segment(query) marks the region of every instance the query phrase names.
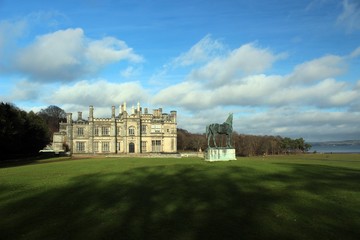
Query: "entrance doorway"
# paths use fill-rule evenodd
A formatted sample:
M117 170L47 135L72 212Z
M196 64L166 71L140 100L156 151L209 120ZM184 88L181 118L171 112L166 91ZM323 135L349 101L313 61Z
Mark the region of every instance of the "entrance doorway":
M135 144L133 143L129 143L129 153L135 153Z

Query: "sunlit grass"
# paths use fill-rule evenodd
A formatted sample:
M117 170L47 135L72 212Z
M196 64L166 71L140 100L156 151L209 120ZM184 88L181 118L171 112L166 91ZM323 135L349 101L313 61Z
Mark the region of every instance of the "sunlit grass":
M360 234L360 155L353 154L317 154L313 155L276 156L244 158L228 162L205 162L199 158L180 158L168 159L144 158L60 159L44 160L21 166L3 166L0 170L0 239L194 239L357 239Z

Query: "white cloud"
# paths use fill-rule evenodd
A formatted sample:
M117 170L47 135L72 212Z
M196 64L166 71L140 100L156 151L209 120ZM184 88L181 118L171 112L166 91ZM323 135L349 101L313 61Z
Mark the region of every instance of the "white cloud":
M347 84L344 82L338 82L333 79L326 79L314 85L308 86L284 86L276 91L269 97L268 101L270 105L279 106L291 105L304 106L313 106L321 108L328 107L345 107L358 97L360 97L355 91L347 89Z
M337 21L338 25L345 26L346 30L351 33L355 31L360 30L360 23L359 25L360 19L360 6L359 2L354 1L350 0L344 0L342 1L343 9L342 13L338 16Z
M196 63L203 62L208 60L212 57L224 50L224 47L222 43L217 40L213 40L210 36L211 35L206 35L206 36L193 46L191 47L189 51L183 53L178 57L173 60L171 64L173 66L188 66Z
M240 127L242 132L249 133L247 129L251 129L251 132L264 135L277 135L295 137L304 137L307 141L311 140L311 141L335 139L356 139L360 131L358 127L358 119L360 115L358 113L340 112L333 112L314 110L304 110L296 108L282 108L278 109L270 109L248 117L241 118L238 126Z
M174 77L169 75L169 72L180 68L184 68L192 66L197 66L208 62L215 58L216 58L222 55L226 55L225 46L218 40L212 39L210 35L207 35L194 45L187 51L181 54L162 66L162 67L158 72L151 76L149 81L154 85L159 84L159 82L162 85L167 84L168 80L169 79Z
M86 50L86 58L97 66L100 66L112 63L113 62L123 60L128 60L132 62L139 62L144 61L142 57L138 55L133 53L133 49L128 47L125 42L112 37L106 37L100 40L90 41Z
M71 80L83 74L85 70L82 66L84 60L81 53L85 50L83 30L79 29L67 29L44 35L38 37L34 43L26 48L18 54L17 63L18 68L23 72L29 74L34 80Z
M226 118L229 111L234 113L233 127L236 132L243 134L264 135L268 135L297 138L302 137L307 141L341 140L348 139L357 139L360 132L358 121L360 114L355 112L330 112L324 109L323 110L294 107L260 108L251 108L251 114L245 114L249 110L241 107L231 108L226 108L217 106L210 109L204 109L191 113L182 110L178 117L179 123L178 127L197 133L204 133L206 125L210 123L222 123Z
M87 75L96 73L105 66L109 64L125 60L133 62L138 62L142 61L142 57L134 53L132 49L127 46L124 42L111 37L106 37L99 40L94 40L86 38L82 29L72 29L60 30L49 34L38 36L34 43L33 43L18 53L15 64L20 71L35 81L49 82L60 81L71 81Z
M128 78L140 75L140 74L142 70L141 68L137 68L133 66L130 66L120 72L120 75L125 78Z
M263 75L251 75L241 79L237 82L232 83L216 88L205 88L200 82L183 82L164 89L157 94L154 98L154 102L158 104L168 104L188 109L193 111L197 111L201 109L210 109L214 106L251 106L255 107L284 106L312 106L320 108L329 107L346 107L355 100L360 98L360 93L354 90L348 89L349 86L344 82L338 82L333 79L326 79L310 86L296 85L288 85L286 77L278 76L267 76Z
M209 108L211 105L211 99L212 95L208 94L208 90L201 91L202 85L198 83L193 83L186 81L188 82L183 82L169 87L161 90L158 94L154 96L153 101L154 104L159 104L161 105L166 104L175 106L179 106L190 109Z
M351 58L355 58L359 56L360 56L360 47L357 48L353 51L351 52L350 56Z
M346 64L343 58L338 56L332 55L328 55L323 57L316 59L297 65L294 70L292 74L289 75L289 82L293 84L309 83L320 80L337 76L342 73L346 70Z
M270 68L273 63L277 60L285 57L284 54L277 55L273 54L270 50L266 49L257 48L254 44L246 44L234 50L224 57L219 57L215 58L204 66L199 69L192 71L189 77L189 81L204 81L209 82L211 86L220 86L229 83L240 76L246 74L261 73Z
M114 105L119 104L125 101L132 103L147 101L148 97L147 91L137 82L116 83L112 83L105 80L89 81L83 80L71 86L64 86L60 88L47 98L47 102L54 104L75 104L79 106L85 106L92 105L102 107L106 107Z

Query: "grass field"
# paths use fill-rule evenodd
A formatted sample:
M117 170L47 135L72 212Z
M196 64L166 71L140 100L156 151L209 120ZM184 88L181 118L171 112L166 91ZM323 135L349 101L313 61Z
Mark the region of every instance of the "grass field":
M141 158L70 159L54 159L21 166L0 165L0 239L248 239L359 239L360 233L360 155L316 154L318 155L305 155L244 158L229 162L205 162L199 158L165 159Z

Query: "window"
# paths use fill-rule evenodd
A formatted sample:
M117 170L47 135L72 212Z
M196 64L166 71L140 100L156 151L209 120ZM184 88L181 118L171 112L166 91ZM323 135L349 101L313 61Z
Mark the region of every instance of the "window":
M146 141L142 141L141 144L141 149L142 153L146 153Z
M129 127L129 135L135 135L135 128L133 127Z
M152 140L152 152L161 152L161 140Z
M94 130L94 135L97 136L99 135L99 128L97 126Z
M123 135L120 133L122 132L122 128L120 127L118 127L118 128L117 132L118 130L117 135L121 136L119 135Z
M135 145L132 141L130 144L129 142L129 153L135 153Z
M84 134L84 128L80 127L82 128L77 128L77 135L79 136L83 136Z
M120 146L120 142L117 142L117 149L119 153L121 149Z
M147 126L146 125L142 125L141 128L141 132L142 134L146 134L147 128Z
M76 151L79 152L85 152L85 142L76 142Z
M151 133L161 133L161 125L152 125L151 128Z
M109 132L109 127L102 127L102 135L110 135Z
M109 148L109 144L110 146L109 142L102 142L102 152L109 152L110 151Z
M94 152L98 152L99 150L98 146L99 148L99 146L98 142L94 142L93 145L93 150Z

